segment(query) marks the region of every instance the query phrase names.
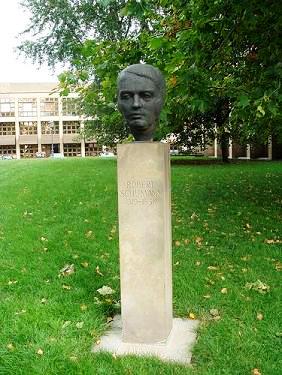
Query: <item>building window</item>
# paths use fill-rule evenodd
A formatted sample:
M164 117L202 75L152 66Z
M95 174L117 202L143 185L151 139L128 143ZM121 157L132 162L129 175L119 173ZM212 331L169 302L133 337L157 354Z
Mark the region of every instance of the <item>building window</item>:
M64 156L69 157L77 156L81 156L81 144L64 144Z
M32 135L37 134L37 122L31 121L20 121L19 124L20 131L20 135Z
M1 117L14 117L15 115L15 100L11 98L0 98L0 113Z
M41 124L41 133L44 134L59 134L59 122L57 121L51 121L53 122L47 121L42 121Z
M41 98L40 103L40 110L41 116L58 116L58 98Z
M38 150L38 146L36 145L20 145L20 154L21 158L35 158Z
M78 121L64 121L63 124L63 133L66 134L76 134L80 133L80 122Z
M19 117L36 117L37 113L37 108L36 99L34 98L21 98L20 97L18 107L19 105Z
M0 122L0 136L7 135L15 135L15 123L9 122L5 123L3 123L1 124Z
M79 114L79 104L78 99L74 98L63 98L62 103L62 107L63 115L66 116L75 116Z
M16 155L16 149L14 145L0 145L0 155L10 155L15 157Z
M96 146L98 145L94 143L86 143L85 146L85 156L96 156L102 151L100 147Z

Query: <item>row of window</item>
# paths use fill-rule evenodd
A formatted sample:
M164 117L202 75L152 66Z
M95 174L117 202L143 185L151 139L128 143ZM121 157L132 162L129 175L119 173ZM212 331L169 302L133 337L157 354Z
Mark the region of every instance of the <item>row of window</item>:
M20 158L35 158L38 151L38 145L20 145ZM77 156L81 156L81 144L64 144L64 156L68 157ZM101 148L97 146L97 145L93 143L85 144L85 156L97 156L101 152ZM16 157L16 150L15 146L11 145L0 145L0 155L8 155ZM42 152L44 152L45 156L48 157L52 154L52 145L42 145ZM53 152L60 152L60 146L57 144L53 146Z
M18 101L18 117L37 117L37 98L19 98ZM40 98L40 116L59 116L59 105L58 98ZM62 98L62 112L64 116L74 116L80 113L79 103L77 99L73 98ZM15 99L9 98L0 98L0 116L5 117L15 117Z
M37 134L37 122L33 121L20 121L19 123L20 135L30 135ZM41 134L59 134L59 122L57 121L51 122L45 121L41 121ZM63 121L63 134L76 134L80 133L80 125L79 121ZM15 123L9 122L7 123L0 124L0 135L15 135Z

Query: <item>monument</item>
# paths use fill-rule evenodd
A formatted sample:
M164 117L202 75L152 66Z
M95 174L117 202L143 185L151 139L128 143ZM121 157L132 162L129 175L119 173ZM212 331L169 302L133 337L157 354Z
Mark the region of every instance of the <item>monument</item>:
M149 355L186 364L190 362L191 354L188 350L195 338L196 322L183 319L173 319L172 306L172 272L171 249L171 219L170 174L169 145L165 143L153 142L154 131L164 102L165 92L165 81L159 70L151 65L143 64L134 64L123 70L118 77L118 107L125 119L135 140L132 144L118 144L118 198L121 298L121 317L115 317L111 331L100 339L100 343L94 347L93 352L104 350L120 355L130 354Z

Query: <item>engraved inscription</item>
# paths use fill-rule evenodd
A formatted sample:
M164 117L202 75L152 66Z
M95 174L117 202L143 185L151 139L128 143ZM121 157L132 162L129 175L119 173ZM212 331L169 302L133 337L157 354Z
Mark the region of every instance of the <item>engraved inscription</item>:
M125 201L130 205L139 205L150 206L157 203L159 199L160 195L160 191L156 184L153 180L129 180L124 183L120 191L120 198Z

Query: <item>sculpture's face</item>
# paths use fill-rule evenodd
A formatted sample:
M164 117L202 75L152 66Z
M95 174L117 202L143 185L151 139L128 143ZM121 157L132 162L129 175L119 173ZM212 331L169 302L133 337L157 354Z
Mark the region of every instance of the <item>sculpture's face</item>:
M134 74L125 74L119 82L118 93L118 105L119 109L124 116L129 126L132 133L137 141L145 141L152 140L154 129L162 107L163 101L158 88L152 80L148 78L138 76Z

